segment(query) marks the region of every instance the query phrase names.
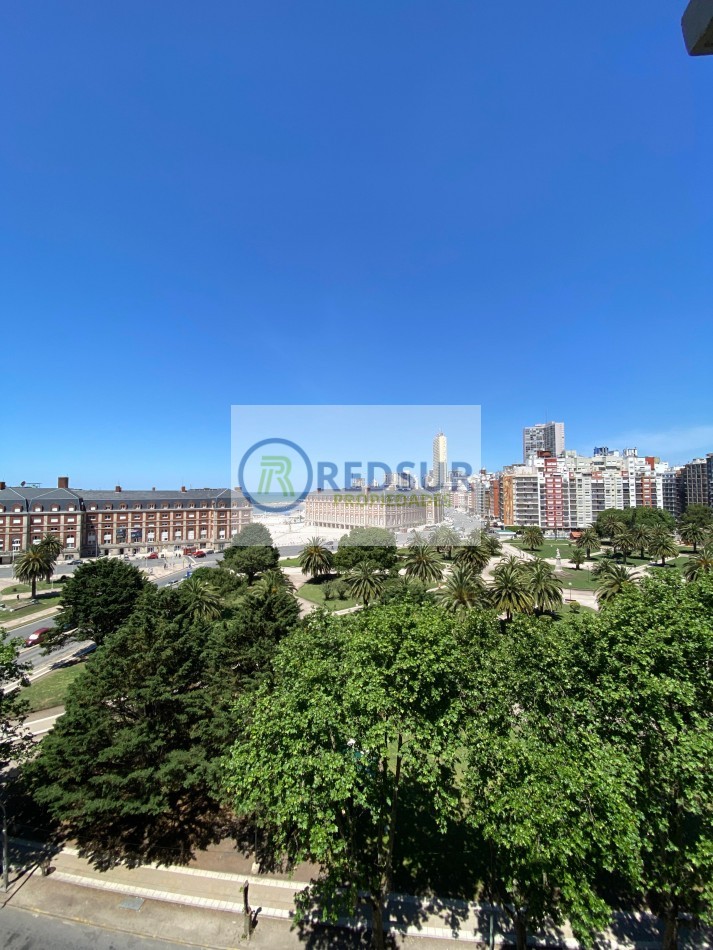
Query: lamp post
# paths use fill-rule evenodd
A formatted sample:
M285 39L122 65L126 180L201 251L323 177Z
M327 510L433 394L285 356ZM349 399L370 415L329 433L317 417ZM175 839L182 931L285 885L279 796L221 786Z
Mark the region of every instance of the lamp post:
M2 808L3 819L2 828L2 853L3 875L3 887L5 893L9 888L9 868L8 845L7 811L5 800L0 800L0 808Z

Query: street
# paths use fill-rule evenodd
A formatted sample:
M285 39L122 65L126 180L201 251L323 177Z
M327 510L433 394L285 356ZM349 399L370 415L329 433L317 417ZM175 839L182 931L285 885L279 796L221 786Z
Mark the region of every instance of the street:
M4 932L3 947L7 950L33 950L37 948L51 948L55 950L119 950L185 950L185 943L178 944L123 932L117 932L27 911L4 907L0 912L0 924Z

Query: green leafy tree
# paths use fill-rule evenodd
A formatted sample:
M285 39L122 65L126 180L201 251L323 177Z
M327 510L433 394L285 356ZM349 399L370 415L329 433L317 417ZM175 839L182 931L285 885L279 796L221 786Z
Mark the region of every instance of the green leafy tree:
M562 582L556 575L553 568L543 558L537 558L524 564L523 569L536 613L540 614L546 611L556 611L562 604Z
M273 547L273 542L272 537L268 529L263 525L257 522L255 522L245 526L232 538L232 547Z
M701 504L692 504L687 506L679 521L679 529L683 535L689 526L695 525L707 530L713 529L713 509L707 505Z
M397 563L398 555L393 533L385 529L374 527L355 527L346 535L341 538L333 559L333 567L340 572L346 572L351 570L362 561L369 561L385 571L390 569Z
M383 575L378 570L378 566L372 562L362 560L346 575L344 579L354 599L366 606L379 597L383 589L384 583Z
M607 604L620 594L623 590L635 586L636 582L633 573L624 566L606 560L596 567L593 573L598 580L596 594L599 604Z
M541 928L548 919L559 925L568 919L578 939L586 945L609 922L611 911L600 891L600 881L606 871L636 879L638 868L637 815L632 803L637 775L623 748L597 735L597 719L578 698L578 679L571 660L570 629L563 624L547 624L519 616L473 667L475 674L465 736L467 764L464 780L469 802L468 815L492 857L492 872L486 888L513 923L518 950L525 950L528 934Z
M434 596L429 590L429 585L413 577L398 575L394 577L389 577L384 583L383 588L379 596L380 604L403 603L409 603L413 605L434 604Z
M312 578L329 574L332 567L332 553L324 544L323 538L314 537L309 540L299 556L299 563L303 574L310 574Z
M679 551L670 532L664 528L655 528L651 530L649 545L649 552L652 557L660 559L661 566L665 566L666 559L674 558L678 555Z
M574 564L576 570L580 569L582 564L586 561L586 553L579 547L574 547L571 551L569 557L570 563Z
M4 629L0 627L0 789L5 780L4 772L10 761L23 759L32 750L32 740L23 725L28 706L18 686L30 684L26 676L30 666L19 661L19 640L10 638Z
M507 622L511 620L515 612L529 613L534 609L535 603L526 572L523 568L523 563L519 558L510 557L499 563L493 572L493 578L489 588L490 601L498 613L505 613Z
M70 579L64 584L61 601L61 609L55 620L55 627L44 643L44 649L48 651L64 645L67 641L92 639L98 646L127 619L135 608L141 596L150 586L143 573L134 566L116 558L107 558L85 563L78 567Z
M35 600L37 591L37 582L50 576L54 565L51 557L45 548L40 544L30 546L14 563L14 573L19 582L31 585L31 597Z
M595 528L590 526L584 529L575 542L576 547L583 549L585 551L587 560L591 558L591 553L600 549L601 546L598 532Z
M487 589L480 575L471 568L463 564L455 564L450 572L446 576L444 585L437 593L438 602L449 611L456 611L476 607L486 607L489 602Z
M599 721L597 731L604 740L618 744L637 770L636 803L643 869L642 887L654 909L665 918L664 949L675 950L680 915L690 913L706 924L713 923L713 785L710 780L710 765L713 757L713 578L710 574L693 583L684 583L678 574L665 574L644 580L640 587L629 587L609 605L601 617L590 615L584 622L577 661L581 671L578 681L588 694L582 698Z
M544 535L540 527L533 525L525 527L522 531L522 541L526 550L533 551L542 547L544 540Z
M225 551L222 563L224 568L246 577L248 585L252 585L257 576L276 567L279 562L279 550L271 545L248 545L236 543ZM248 525L240 534L252 528L262 528L262 525Z
M137 861L156 860L188 861L194 846L205 844L214 837L219 806L210 787L211 764L224 750L211 744L209 725L213 716L210 691L205 688L204 642L189 623L171 615L178 598L177 592L159 592L151 589L123 625L111 633L70 688L65 701L65 713L42 742L38 758L29 769L35 799L79 842L81 851L102 866L121 860Z
M281 591L294 592L295 588L293 583L284 571L279 568L275 568L265 572L254 586L253 589L259 593L277 593Z
M460 725L459 706L463 675L453 621L438 608L395 604L344 617L313 616L282 643L275 660L275 687L264 686L254 700L239 703L236 717L242 726L226 767L225 782L237 815L249 818L264 829L274 855L287 858L291 866L308 859L321 869L302 899L303 912L318 904L328 919L354 910L363 892L372 908L374 944L383 949L387 899L392 887L402 796L417 789L428 799L430 812L440 828L459 808L456 774Z
M432 545L411 543L404 561L406 576L420 581L427 584L440 582L443 571L443 564L437 551Z

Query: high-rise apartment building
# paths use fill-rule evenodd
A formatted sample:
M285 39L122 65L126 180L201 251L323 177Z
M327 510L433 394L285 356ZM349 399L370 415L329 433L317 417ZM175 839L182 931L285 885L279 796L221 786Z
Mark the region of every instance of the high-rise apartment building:
M432 471L433 479L433 487L438 489L446 487L448 483L447 452L447 440L443 432L438 432L433 440L433 467Z
M531 458L546 453L553 457L558 458L565 454L565 435L563 422L549 422L523 428L523 461L526 465Z
M687 507L692 504L699 504L713 506L713 497L711 490L713 479L713 453L709 453L706 458L697 458L684 465L681 471L681 483L683 506Z

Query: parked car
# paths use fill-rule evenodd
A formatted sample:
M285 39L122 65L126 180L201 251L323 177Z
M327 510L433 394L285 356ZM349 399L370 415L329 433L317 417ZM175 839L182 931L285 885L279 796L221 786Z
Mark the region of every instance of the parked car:
M211 555L215 553L214 549L207 549L205 552L206 555Z
M26 638L24 643L25 647L31 647L42 643L46 636L52 629L51 627L42 627L34 631Z
M72 566L81 565L82 562L81 559L76 558L69 560L69 564Z
M206 556L206 552L202 550L198 550L194 552L192 556L195 558L202 558Z
M154 559L158 559L160 555L156 552L152 552L147 555L147 559L153 560Z

